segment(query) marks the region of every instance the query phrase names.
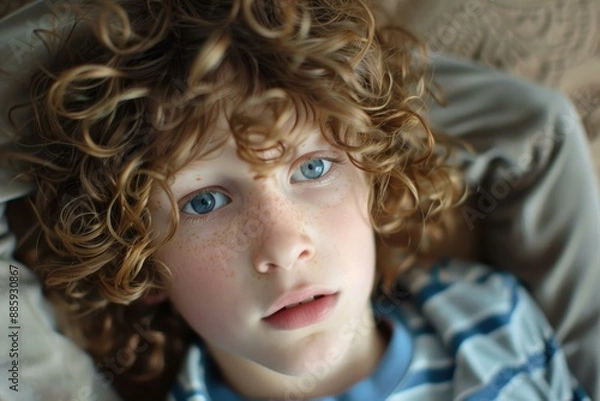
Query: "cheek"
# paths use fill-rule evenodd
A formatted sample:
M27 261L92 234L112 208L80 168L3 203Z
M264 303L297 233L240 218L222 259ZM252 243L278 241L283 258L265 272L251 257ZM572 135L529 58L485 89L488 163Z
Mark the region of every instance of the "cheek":
M341 184L329 197L332 208L323 210L321 219L328 222L326 226L335 232L337 237L361 237L373 235L373 229L369 217L368 202L369 188L363 177L357 172L352 176Z
M198 245L191 235L189 240L177 243L179 235L158 252L159 259L166 263L172 273L171 283L168 291L169 298L175 307L186 321L201 335L206 335L207 330L219 332L227 329L220 316L230 316L236 313L236 306L234 300L230 295L238 292L235 283L234 266L231 266L235 258L234 251L222 245L218 246L209 242Z
M300 192L303 197L312 205L326 210L327 213L335 213L335 210L346 202L349 196L352 196L353 184L351 177L348 177L348 168L346 167L341 173L335 184L326 189L320 188L314 188L306 189Z
M358 179L350 184L343 198L334 209L325 210L320 217L322 232L327 233L325 238L334 239L335 252L348 276L356 285L360 286L361 282L370 286L375 268L375 240L374 231L369 218L368 201L368 188L365 182Z
M180 224L178 231L168 244L164 245L157 253L159 259L169 267L175 277L183 281L190 277L211 279L206 281L210 282L222 277L230 277L235 270L232 266L240 252L244 250L247 242L242 232L236 229L235 224L231 224L221 227L217 231L210 226L198 227L193 224Z

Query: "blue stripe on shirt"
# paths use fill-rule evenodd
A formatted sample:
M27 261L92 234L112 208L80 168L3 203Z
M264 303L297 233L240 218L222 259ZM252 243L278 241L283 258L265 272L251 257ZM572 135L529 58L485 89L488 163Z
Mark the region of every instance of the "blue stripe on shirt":
M508 311L488 317L465 330L454 334L449 344L454 353L456 353L461 344L473 336L490 334L496 330L509 324L518 302L519 298L518 292L519 288L519 284L515 278L507 274L499 273L486 272L473 281L481 285L490 278L500 278L503 283L503 288L510 292L510 307ZM432 281L426 285L418 292L417 302L421 308L433 297L444 292L457 283L453 282L443 282L439 276L440 266L436 266L431 273Z
M504 313L502 313L487 317L476 324L460 332L457 332L452 338L449 343L454 353L456 353L463 342L476 335L487 335L509 324L517 305L519 298L518 292L519 288L517 282L513 279L504 275L501 277L505 287L510 293L510 309Z
M455 365L453 364L447 367L431 368L427 368L410 373L409 374L401 386L401 390L405 390L422 385L438 384L451 382L455 371Z
M498 371L490 381L481 389L465 398L466 401L477 401L497 399L501 391L505 388L507 384L517 376L525 373L530 374L539 369L543 369L550 365L550 361L558 349L558 345L555 339L553 338L546 341L544 349L530 356L522 365L516 366L508 366Z

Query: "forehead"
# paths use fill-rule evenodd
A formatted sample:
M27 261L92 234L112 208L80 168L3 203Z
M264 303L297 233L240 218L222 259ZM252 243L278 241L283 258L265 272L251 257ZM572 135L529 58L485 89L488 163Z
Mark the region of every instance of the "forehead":
M328 120L331 112L317 104L310 94L296 92L280 88L267 88L257 84L249 86L240 81L243 74L233 75L234 69L224 67L214 78L215 88L209 96L188 102L181 108L176 110L176 124L171 124L169 129L159 133L153 146L156 156L152 162L157 168L165 172L164 176L168 179L189 164L197 160L210 160L229 141L233 140L238 157L250 164L259 176L281 162L285 162L295 150L306 138L315 136L331 144L339 143L337 136L333 134L335 130Z
M224 156L235 157L259 167L275 166L297 156L298 154L317 147L331 146L319 123L309 113L296 111L273 118L269 113L262 114L263 110L257 109L252 115L260 121L257 125L247 126L241 125L236 127L236 122L226 113L220 113L213 124L204 134L210 136L213 147L209 152L194 159L190 164L197 162L209 162ZM248 153L251 153L256 159L248 160Z
M208 152L195 156L194 160L202 159L209 160L228 142L235 144L239 156L246 161L259 167L285 161L295 153L312 144L322 144L333 143L331 137L331 130L322 120L318 112L312 107L303 102L292 102L281 105L277 104L257 105L242 105L232 102L221 108L214 116L210 125L202 132L197 132L197 136L204 136L208 138Z

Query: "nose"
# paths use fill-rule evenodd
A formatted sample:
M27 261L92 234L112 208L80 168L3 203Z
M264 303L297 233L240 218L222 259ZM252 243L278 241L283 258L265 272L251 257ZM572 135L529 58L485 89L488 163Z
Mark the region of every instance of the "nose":
M314 256L315 250L314 243L303 227L300 211L288 206L283 208L280 201L277 205L275 200L265 205L270 212L266 213L266 217L262 220L262 228L258 234L253 256L254 268L260 273L267 273L279 269L288 270L308 261Z

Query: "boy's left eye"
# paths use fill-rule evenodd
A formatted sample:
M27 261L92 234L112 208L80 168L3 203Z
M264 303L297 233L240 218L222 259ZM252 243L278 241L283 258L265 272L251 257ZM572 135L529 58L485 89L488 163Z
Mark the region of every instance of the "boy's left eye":
M332 166L332 161L326 159L320 158L314 158L306 161L299 166L294 172L291 177L291 181L303 181L316 180L323 177L324 175L328 173Z

